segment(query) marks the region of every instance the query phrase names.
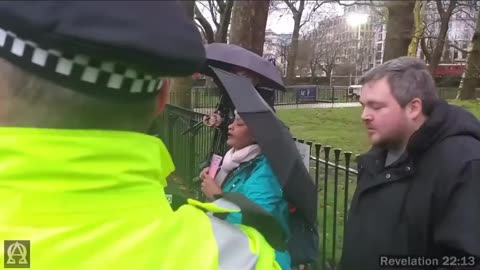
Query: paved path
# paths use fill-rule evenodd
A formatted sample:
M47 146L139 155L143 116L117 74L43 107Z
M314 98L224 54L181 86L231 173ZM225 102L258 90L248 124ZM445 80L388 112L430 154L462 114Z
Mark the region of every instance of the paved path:
M359 107L361 106L361 104L357 102L345 102L341 103L323 103L307 104L303 104L281 105L276 105L275 108L276 110L295 109L316 108L324 109L333 108ZM197 112L206 114L211 113L216 109L214 108L196 108L195 111Z
M356 102L346 102L342 103L323 103L307 104L281 105L275 106L275 109L280 110L285 109L289 109L318 108L337 108L356 107L360 107L361 105L360 103Z

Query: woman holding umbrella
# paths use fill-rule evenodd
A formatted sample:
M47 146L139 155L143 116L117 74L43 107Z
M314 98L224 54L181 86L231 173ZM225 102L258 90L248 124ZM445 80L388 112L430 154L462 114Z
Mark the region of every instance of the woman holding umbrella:
M260 86L261 77L248 69L237 66L233 66L228 69L228 71L234 74L248 78L251 80L253 86L256 86L256 90L274 112L277 112L274 108L274 101L275 99L274 90L266 88ZM214 113L208 115L203 118L204 125L211 127L218 127L222 124L224 120L219 111L215 111Z
M236 113L234 122L229 125L227 145L231 148L224 157L222 165L214 178L208 174L208 168L204 169L200 176L202 180L201 188L206 197L213 201L215 195L220 195L224 192L239 192L274 216L282 226L287 236L289 235L288 217L289 213L288 203L284 197L282 188L269 163L251 134L247 126L240 116ZM291 258L287 250L283 251L276 251L276 260L284 270L291 269ZM242 217L241 213L232 213L227 216L226 221L237 224L242 224Z
M235 111L233 119L228 119L225 113L219 111L204 118L204 124L213 127L228 126L226 144L230 148L223 157L221 166L215 175L208 175L209 167L205 168L199 176L202 180L201 189L208 199L213 199L215 195L220 195L224 192L239 192L274 216L282 226L287 237L290 233L288 221L289 213L288 203L285 199L282 188L270 164L257 143L248 127L239 114ZM206 46L208 64L234 74L248 78L259 94L274 111L274 89L285 90L278 71L272 63L245 49L235 45L215 43ZM284 270L291 270L291 259L288 251L280 251L276 252L276 260ZM242 224L242 213L231 213L225 218L229 223Z

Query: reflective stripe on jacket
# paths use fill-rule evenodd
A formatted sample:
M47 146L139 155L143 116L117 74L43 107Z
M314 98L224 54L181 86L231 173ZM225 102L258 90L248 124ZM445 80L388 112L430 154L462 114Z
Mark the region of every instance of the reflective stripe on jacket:
M30 263L30 269L52 270L79 269L151 270L159 269L280 269L274 258L274 251L267 243L262 235L252 228L232 225L205 213L192 203L173 211L165 197L166 178L174 169L170 156L163 143L156 138L136 133L86 130L59 130L20 128L0 128L0 240L29 240L29 249L12 249L0 258L11 263Z

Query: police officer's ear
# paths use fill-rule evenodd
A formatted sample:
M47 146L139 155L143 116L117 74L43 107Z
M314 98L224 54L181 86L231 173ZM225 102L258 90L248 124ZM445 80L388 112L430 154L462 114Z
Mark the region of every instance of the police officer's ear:
M156 98L156 106L154 114L154 117L158 117L163 111L165 107L168 102L170 88L171 82L169 79L164 79L160 88L160 90Z

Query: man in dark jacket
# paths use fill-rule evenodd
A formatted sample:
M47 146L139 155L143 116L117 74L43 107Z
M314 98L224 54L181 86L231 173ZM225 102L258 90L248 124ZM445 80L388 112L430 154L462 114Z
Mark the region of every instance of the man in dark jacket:
M345 231L341 270L396 269L402 267L408 269L478 269L480 257L480 123L474 116L462 108L450 105L438 98L434 82L424 63L416 58L402 57L387 62L372 69L361 78L362 89L360 101L363 107L362 119L368 131L368 136L372 146L371 150L359 158L359 172L357 189L354 195Z

